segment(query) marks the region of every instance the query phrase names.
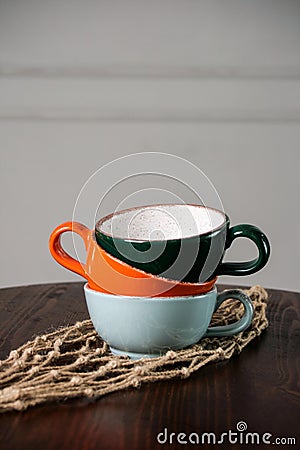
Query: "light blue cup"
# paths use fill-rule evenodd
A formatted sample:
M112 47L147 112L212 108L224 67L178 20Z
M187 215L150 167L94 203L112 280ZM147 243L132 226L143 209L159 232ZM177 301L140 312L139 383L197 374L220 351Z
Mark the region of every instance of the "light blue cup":
M144 357L157 357L171 349L181 349L198 342L202 337L230 336L246 330L251 323L253 315L253 306L249 297L240 290L227 290L217 295L216 288L204 294L186 297L158 297L154 298L144 297L119 296L91 290L86 283L84 287L86 301L91 320L97 332L108 344L114 355L126 355L133 359L138 359ZM225 300L229 298L239 300L244 306L244 315L234 323L222 326L209 327L212 315Z

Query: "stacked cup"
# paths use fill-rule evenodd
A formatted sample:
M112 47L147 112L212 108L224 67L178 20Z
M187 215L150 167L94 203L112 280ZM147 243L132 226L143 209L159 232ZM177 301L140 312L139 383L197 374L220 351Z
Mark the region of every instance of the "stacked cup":
M92 322L99 335L107 341L113 354L127 355L132 358L155 357L171 349L181 349L199 341L203 336L229 336L245 330L251 323L253 312L251 300L240 290L228 290L218 295L215 285L218 275L247 275L257 272L266 264L270 254L270 245L264 233L253 225L244 224L230 227L229 217L219 210L197 205L175 204L165 204L132 208L108 215L97 222L94 231L77 222L67 222L58 226L51 234L49 244L51 253L55 260L66 268L83 276L88 281L84 288L87 305ZM212 315L225 300L231 298L238 300L244 304L244 316L233 324L216 327L209 327ZM259 257L247 262L223 262L224 254L237 237L246 237L256 244ZM66 253L61 244L61 235L69 230L82 236L86 250L86 262L83 264Z

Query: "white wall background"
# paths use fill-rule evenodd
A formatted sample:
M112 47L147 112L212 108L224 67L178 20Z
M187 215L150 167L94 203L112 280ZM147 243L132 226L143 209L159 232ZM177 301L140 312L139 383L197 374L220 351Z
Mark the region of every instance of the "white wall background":
M134 152L161 151L184 157L200 167L213 182L233 223L253 223L262 228L271 239L272 255L268 266L259 273L247 278L222 277L220 281L242 285L260 283L267 287L300 290L299 253L300 67L300 2L296 0L227 0L104 1L74 1L0 0L0 190L1 212L0 254L1 286L81 279L54 263L48 252L48 237L53 228L60 223L71 218L76 197L86 179L99 167L115 158ZM247 251L251 256L254 248L239 240L230 251L227 259L242 259Z

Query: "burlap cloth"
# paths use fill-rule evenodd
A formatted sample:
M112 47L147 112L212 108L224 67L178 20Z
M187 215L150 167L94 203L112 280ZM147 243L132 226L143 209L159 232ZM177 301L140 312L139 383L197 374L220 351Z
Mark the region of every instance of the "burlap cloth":
M268 294L261 286L254 286L245 292L251 297L254 307L254 317L250 328L232 337L212 338L202 339L199 343L179 351L169 351L163 356L151 359L147 358L134 361L126 357L114 356L110 353L108 346L97 334L90 320L86 320L37 337L11 352L7 359L0 361L0 411L17 410L24 410L30 406L53 401L62 401L67 399L83 397L95 399L110 393L132 387L137 388L144 383L177 378L187 378L206 364L231 358L234 354L238 353L268 326L266 311ZM211 325L221 325L234 322L243 315L243 304L229 299L221 305L213 317Z

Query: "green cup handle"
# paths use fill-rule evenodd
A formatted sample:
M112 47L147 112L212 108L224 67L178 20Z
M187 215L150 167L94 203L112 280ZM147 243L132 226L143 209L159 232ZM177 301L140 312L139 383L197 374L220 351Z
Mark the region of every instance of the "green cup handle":
M243 292L239 290L226 290L218 295L216 303L214 312L218 309L223 302L228 299L235 299L240 301L244 305L245 309L243 317L236 322L228 325L209 327L204 337L213 337L230 336L241 332L248 328L251 324L254 312L252 302L248 296Z
M246 224L241 224L229 228L226 240L225 249L228 249L236 238L245 237L251 240L256 244L258 251L258 257L252 260L245 262L224 262L219 265L216 271L217 275L222 275L243 276L252 274L263 268L266 264L270 255L270 244L265 234L258 228L252 225Z

